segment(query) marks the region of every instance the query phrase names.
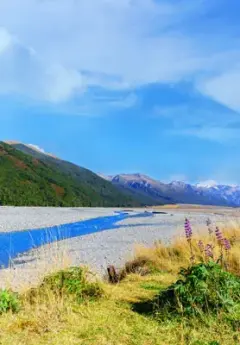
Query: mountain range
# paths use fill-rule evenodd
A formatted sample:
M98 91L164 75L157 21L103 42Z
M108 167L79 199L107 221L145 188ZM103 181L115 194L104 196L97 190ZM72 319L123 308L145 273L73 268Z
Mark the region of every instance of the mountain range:
M137 197L140 196L143 201L145 197L146 202L153 205L165 203L171 204L172 203L197 204L206 205L227 206L236 207L240 207L240 186L218 185L213 183L207 184L198 184L194 185L179 181L174 181L170 183L164 183L142 174L136 173L138 174L120 174L112 176L105 176L102 174L99 175L107 180L112 182L118 189L130 192Z
M179 203L223 206L240 207L240 186L218 185L214 183L204 184L191 184L180 181L174 181L170 183L165 183L139 173L133 174L119 174L111 176L95 173L87 169L44 152L35 146L13 141L9 142L0 142L0 205L47 206L78 206L129 207L133 206L173 204Z

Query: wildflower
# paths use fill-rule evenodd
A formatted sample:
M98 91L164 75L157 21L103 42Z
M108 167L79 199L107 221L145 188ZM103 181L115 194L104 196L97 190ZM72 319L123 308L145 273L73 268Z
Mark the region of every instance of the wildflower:
M191 240L192 234L192 230L190 222L186 217L184 226L185 230L185 234L188 241Z
M215 234L218 241L218 242L220 249L220 256L217 262L217 263L220 262L222 267L223 267L223 250L224 240L223 235L219 228L217 227L216 226Z
M223 244L224 248L226 251L227 252L231 249L231 245L229 240L225 238L223 240Z
M184 225L185 230L185 234L188 242L189 244L191 256L190 255L190 260L192 263L193 264L195 260L195 257L193 253L193 249L191 240L192 238L192 230L190 222L186 217Z
M203 241L200 240L198 243L198 246L201 252L204 252L204 245Z
M205 253L206 257L209 257L213 258L213 246L211 244L207 244L205 248Z
M217 240L218 240L221 244L223 240L223 236L222 233L218 227L217 226L215 232Z

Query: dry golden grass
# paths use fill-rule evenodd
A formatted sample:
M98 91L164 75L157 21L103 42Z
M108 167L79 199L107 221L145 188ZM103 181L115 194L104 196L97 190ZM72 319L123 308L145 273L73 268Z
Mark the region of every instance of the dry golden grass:
M118 345L209 345L211 341L218 341L220 345L230 345L239 344L238 330L233 330L230 324L219 317L208 317L204 322L197 319L190 321L183 318L181 320L171 319L159 322L150 316L143 315L133 311L131 305L153 299L159 290L169 285L177 279L177 273L180 267L188 266L190 262L189 245L183 237L175 240L171 245L165 246L158 242L151 248L140 247L136 249L135 263L128 263L129 271L131 271L131 267L147 266L151 268L151 272L143 276L139 274L129 274L119 284L111 285L102 281L101 285L104 291L104 295L98 299L92 300L86 300L80 304L76 303L71 297L55 293L48 288L44 290L37 289L33 302L31 298L31 293L27 292L21 295L22 305L20 312L16 314L8 313L0 316L0 345L9 345ZM229 258L229 267L234 273L239 273L240 263L240 228L237 226L224 229L224 235L232 240L232 248ZM196 252L197 261L201 259L201 253L197 245L198 235L193 240L193 247ZM206 243L213 241L216 246L215 256L219 255L216 241L205 234L201 239Z
M180 268L189 266L191 263L190 257L191 257L190 247L185 237L177 237L170 245L165 245L159 241L151 248L140 245L136 246L134 259L126 263L125 269L129 272L137 272L141 268L149 266L162 271L171 272L175 274L178 273ZM228 270L240 276L240 228L238 224L232 224L231 227L227 226L222 229L223 235L231 241L231 249L229 253L227 253L223 250L225 260L227 261ZM217 260L221 254L221 250L213 231L211 235L204 233L201 235L198 234L192 237L192 246L195 257L195 263L208 260L205 255L205 253L200 251L198 244L200 240L205 244L212 244L214 247L214 259Z

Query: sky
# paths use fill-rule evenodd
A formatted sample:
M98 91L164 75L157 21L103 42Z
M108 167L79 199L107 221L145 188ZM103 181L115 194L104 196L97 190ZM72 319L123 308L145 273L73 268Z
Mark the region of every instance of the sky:
M43 150L97 172L108 174L140 172L162 181L181 180L193 183L210 180L230 184L240 184L240 25L239 20L240 0L56 0L0 0L0 140L15 140L39 146Z

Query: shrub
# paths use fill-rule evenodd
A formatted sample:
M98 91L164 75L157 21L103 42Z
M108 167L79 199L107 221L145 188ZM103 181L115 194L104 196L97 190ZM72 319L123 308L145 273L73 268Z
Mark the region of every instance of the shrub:
M160 314L161 310L182 315L195 315L207 312L216 312L220 310L230 312L240 301L240 278L224 270L217 263L212 262L194 265L188 269L183 269L179 272L183 278L179 280L168 288L160 293L155 306L156 313Z
M94 282L88 282L86 275L86 271L79 267L74 267L67 270L63 270L51 275L47 276L43 281L40 288L44 289L45 288L49 289L58 294L65 295L72 295L76 297L78 301L82 300L86 297L94 298L102 296L103 291L99 284Z
M0 314L5 313L9 311L16 312L19 310L20 304L17 294L7 290L0 290Z

